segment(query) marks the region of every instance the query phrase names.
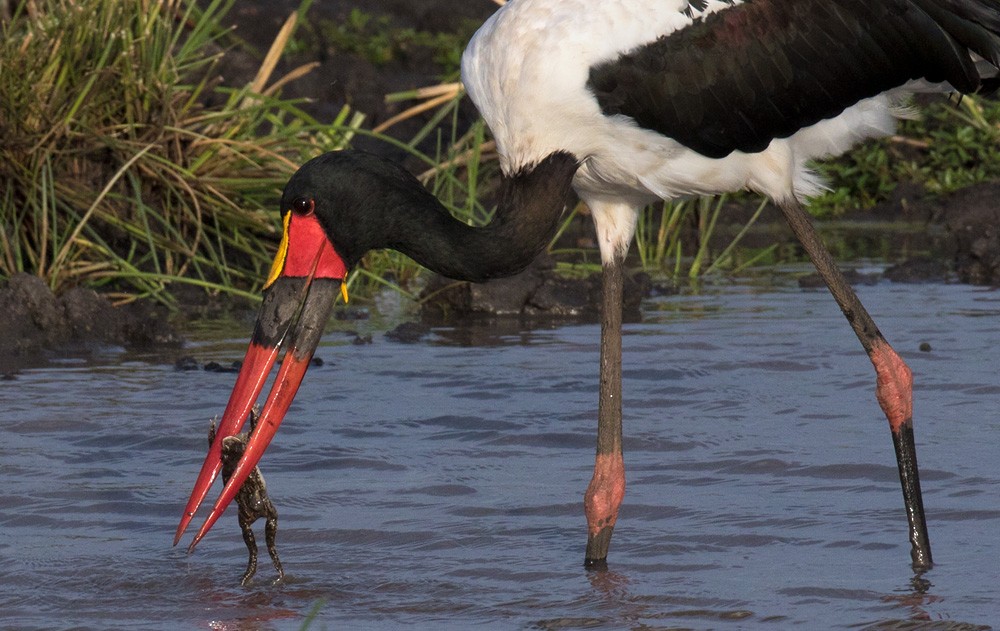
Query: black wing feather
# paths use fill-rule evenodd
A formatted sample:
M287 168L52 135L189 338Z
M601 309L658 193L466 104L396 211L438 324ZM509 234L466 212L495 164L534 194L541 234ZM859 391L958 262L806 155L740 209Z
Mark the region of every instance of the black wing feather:
M763 151L774 137L783 138L823 119L832 118L857 102L921 77L934 82L947 81L962 92L974 92L981 82L969 53L975 52L995 64L1000 63L1000 1L988 0L747 0L743 4L717 12L679 31L591 69L588 85L605 115L625 115L641 126L668 136L708 157L721 158L736 150L751 152Z

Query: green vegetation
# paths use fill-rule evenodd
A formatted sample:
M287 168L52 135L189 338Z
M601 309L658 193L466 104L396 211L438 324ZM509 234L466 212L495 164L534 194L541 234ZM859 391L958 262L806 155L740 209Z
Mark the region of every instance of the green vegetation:
M355 8L349 12L344 22L321 20L293 44L292 52L311 49L321 46L328 48L331 53L349 53L357 55L377 65L383 65L417 55L429 56L441 69L441 78L457 78L462 52L465 45L479 25L471 21L463 24L459 32L431 32L394 26L389 15L374 15Z
M346 112L332 125L321 125L276 92L283 82L309 70L303 67L267 86L281 44L272 51L252 84L236 89L213 84L211 70L221 54L218 19L233 3L215 0L199 11L194 3L177 0L124 0L120 2L50 0L20 4L14 16L0 26L0 156L0 179L6 183L0 201L0 274L28 271L44 277L53 289L84 282L127 297L152 296L169 302L168 282L188 282L218 291L252 292L266 273L276 236L273 204L275 193L299 163L322 150L345 146L361 119Z
M978 97L963 97L958 104L937 98L923 108L921 119L903 122L896 136L860 146L839 159L819 165L819 170L827 178L832 190L813 201L810 209L818 216L840 215L849 210L869 208L890 198L898 182L907 181L917 182L933 194L947 193L975 183L1000 179L1000 101Z
M421 179L459 219L476 225L489 220L497 170L495 155L482 122L461 130L457 112L462 94L458 85L386 96L391 101L418 101L413 108L374 130L362 128L363 115L345 109L334 121L317 121L302 110L300 102L281 97L280 87L311 70L308 63L273 81L271 75L279 57L307 45L354 53L380 65L415 55L436 60L442 77L455 75L462 48L475 25L458 34L430 33L395 27L389 18L353 10L344 23L321 22L295 35L295 15L279 35L253 81L241 88L218 85L212 69L233 40L218 22L236 0L212 0L199 9L193 0L41 0L18 4L14 16L0 22L0 158L0 278L22 270L42 276L53 289L85 283L123 300L149 296L170 304L172 283L256 297L279 238L274 205L278 192L298 165L323 151L346 147L357 134L375 136L407 151L422 169ZM889 199L898 180L916 181L935 194L976 182L1000 177L1000 103L968 97L959 103L932 106L923 120L905 123L896 137L861 147L842 159L819 166L834 188L813 203L819 215L834 215ZM725 198L657 204L640 217L636 253L643 268L676 278L739 270L776 255L775 247L750 252L735 247L762 211L760 207L729 245L710 251L709 239L718 233ZM370 253L348 280L358 298L387 284L411 296L421 268L395 251ZM576 248L553 250L570 274L595 269L596 253ZM421 111L428 122L408 140L392 137L392 124ZM589 221L580 211L565 221ZM303 15L312 0L305 0L297 15Z
M635 249L643 269L675 278L686 276L692 279L726 269L731 273L738 273L773 253L777 246L769 246L761 251L748 253L741 258L737 254L737 247L759 218L767 204L766 200L760 201L754 213L719 253L713 255L709 247L729 196L722 195L715 198L704 197L676 202L666 202L648 207L641 213L637 227ZM693 255L688 255L683 238L685 234L694 235L695 248ZM684 231L685 224L692 226L692 230Z

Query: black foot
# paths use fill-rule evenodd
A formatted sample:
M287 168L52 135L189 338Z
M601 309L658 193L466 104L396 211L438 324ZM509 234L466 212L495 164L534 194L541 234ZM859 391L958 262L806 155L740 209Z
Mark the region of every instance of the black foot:
M606 560L613 531L613 526L606 526L595 535L588 536L584 567L590 569L603 570L607 568L607 564Z
M598 571L602 572L607 570L608 566L606 558L595 559L591 558L585 558L584 566L587 571Z
M917 467L915 443L912 422L906 422L892 435L897 458L900 480L908 519L912 566L916 571L928 569L933 565Z

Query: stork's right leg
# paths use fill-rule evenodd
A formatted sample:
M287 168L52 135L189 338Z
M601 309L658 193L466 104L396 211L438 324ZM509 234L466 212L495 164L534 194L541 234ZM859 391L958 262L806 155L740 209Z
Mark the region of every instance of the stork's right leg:
M918 474L912 416L912 374L908 367L883 336L821 241L803 207L795 199L782 202L779 206L794 233L807 252L862 344L876 370L876 394L878 401L888 420L892 435L908 521L912 564L917 569L930 567L932 562Z
M623 279L624 256L617 256L603 265L601 335L597 449L593 476L585 494L585 508L588 524L588 538L585 561L586 567L600 567L605 563L613 530L625 490L625 477L622 448L622 352L621 327L622 323Z

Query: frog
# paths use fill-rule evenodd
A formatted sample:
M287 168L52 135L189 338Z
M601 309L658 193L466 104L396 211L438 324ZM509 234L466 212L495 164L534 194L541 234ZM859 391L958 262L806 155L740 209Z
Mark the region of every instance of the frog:
M261 518L265 518L265 536L266 546L278 576L274 583L278 583L284 579L284 571L275 544L278 516L275 506L268 494L264 478L258 467L254 467L249 476L237 492L235 499L238 509L238 520L249 555L248 565L240 581L241 586L247 586L251 579L256 574L258 550L252 524ZM221 458L222 465L221 474L224 483L228 482L245 450L250 435L253 431L257 421L258 414L255 408L248 417L249 431L224 438L222 443ZM216 434L216 422L212 420L208 436L209 447L213 444Z

